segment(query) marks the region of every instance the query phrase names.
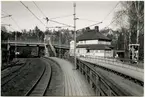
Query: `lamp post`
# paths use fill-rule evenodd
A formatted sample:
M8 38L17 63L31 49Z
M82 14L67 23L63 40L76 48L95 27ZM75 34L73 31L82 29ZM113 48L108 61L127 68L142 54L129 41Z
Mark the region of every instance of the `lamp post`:
M76 5L75 1L73 5L74 9L74 15L73 13L74 17L74 60L75 68L73 69L77 69L76 66Z

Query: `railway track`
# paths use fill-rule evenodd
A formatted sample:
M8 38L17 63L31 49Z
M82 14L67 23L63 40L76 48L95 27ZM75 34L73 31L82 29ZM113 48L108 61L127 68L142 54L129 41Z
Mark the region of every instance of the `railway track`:
M6 78L17 72L21 69L23 68L21 67L24 67L26 63L25 63L21 66L16 67L16 66L11 67L7 68L10 69L10 72L5 73L7 74L3 73L5 74L2 73L1 78L2 79Z
M109 69L99 65L88 62L84 61L82 61L90 65L95 66L99 68L103 69L109 72L111 72L117 75L129 80L143 87L144 86L144 82L139 80L127 75L121 73L114 70Z
M41 74L35 82L34 80L32 87L30 87L30 89L23 95L26 96L44 96L47 89L51 80L51 64L47 64L49 63L45 61L47 60L44 60L45 64L46 64Z
M29 63L25 63L20 67L19 67L11 72L1 77L2 82L1 83L1 87L2 87L7 84L7 83L13 79L17 76L19 75L19 71L23 70L21 71L23 71L25 66L31 64Z

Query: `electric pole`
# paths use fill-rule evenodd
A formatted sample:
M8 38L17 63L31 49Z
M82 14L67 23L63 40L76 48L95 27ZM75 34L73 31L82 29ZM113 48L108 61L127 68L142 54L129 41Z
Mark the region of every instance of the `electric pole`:
M77 69L76 66L77 66L76 63L76 4L75 1L73 5L74 9L74 15L73 13L74 17L74 59L75 69Z
M17 61L17 48L16 44L17 40L17 32L15 32L15 58Z
M8 36L8 40L7 49L8 53L7 64L9 64L10 58L10 49L9 42L9 38ZM3 24L1 25L9 26L10 28L11 24Z

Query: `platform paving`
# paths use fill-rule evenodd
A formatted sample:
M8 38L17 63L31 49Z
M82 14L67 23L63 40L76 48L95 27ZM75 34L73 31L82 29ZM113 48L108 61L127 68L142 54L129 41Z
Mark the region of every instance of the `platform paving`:
M84 77L79 71L74 69L74 65L68 61L67 61L63 59L52 57L50 58L57 62L60 66L64 74L64 78L65 82L64 84L65 88L65 93L64 91L65 96L94 96L95 94L93 90L87 81Z

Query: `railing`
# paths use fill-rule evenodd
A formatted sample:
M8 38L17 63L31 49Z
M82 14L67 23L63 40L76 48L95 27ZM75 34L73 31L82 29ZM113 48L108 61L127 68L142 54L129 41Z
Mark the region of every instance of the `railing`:
M96 63L101 64L106 64L106 63L110 65L118 66L119 67L131 69L136 71L143 72L143 62L140 63L142 64L132 64L128 62L132 61L130 59L118 58L114 58L104 57L96 56L94 57L90 56L87 56L83 57L79 57L82 58L86 58L90 60L90 61L94 61L95 59Z
M117 84L113 83L113 81L107 77L103 75L102 75L95 70L94 66L82 61L78 59L77 60L77 70L79 70L85 77L89 83L90 83L96 94L96 95L101 96L128 96L128 95L130 96L131 94L127 92L120 88Z

